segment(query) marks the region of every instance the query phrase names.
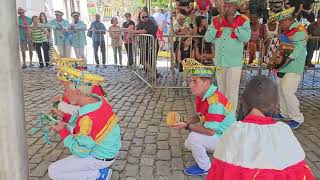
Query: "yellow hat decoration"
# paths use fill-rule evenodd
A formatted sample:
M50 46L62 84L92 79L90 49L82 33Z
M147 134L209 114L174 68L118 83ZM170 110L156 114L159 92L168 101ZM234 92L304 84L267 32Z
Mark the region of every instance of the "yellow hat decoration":
M62 66L64 67L60 67L57 75L58 79L64 81L70 81L76 83L76 87L78 85L85 85L90 86L95 85L99 85L103 83L105 79L101 76L99 75L93 74L87 71L83 71L70 67Z

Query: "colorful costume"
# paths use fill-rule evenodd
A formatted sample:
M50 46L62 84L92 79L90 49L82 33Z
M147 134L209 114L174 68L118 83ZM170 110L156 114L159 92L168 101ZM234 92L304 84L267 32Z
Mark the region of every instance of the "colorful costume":
M85 31L87 28L86 24L82 21L80 20L76 23L71 23L71 27L72 37L71 42L75 52L77 58L78 58L86 60L85 54L84 53L84 49L87 43L86 40L86 36ZM71 15L72 17L76 16L80 16L80 13L76 12L73 12Z
M215 46L215 65L221 68L216 74L217 78L218 87L219 91L223 93L230 101L233 107L232 112L236 113L238 101L238 94L242 67L244 42L249 42L251 32L249 19L245 16L236 11L234 15L234 20L233 24L229 24L225 17L220 24L219 15L214 18L205 35L205 40L208 42L214 42ZM224 0L227 2L236 3L236 1L232 0Z
M304 117L299 108L299 101L295 94L298 88L299 83L304 70L305 63L306 57L306 51L307 33L305 28L301 23L300 25L296 20L290 27L288 31L284 33L290 39L291 39L294 45L294 50L288 57L293 60L286 65L282 66L279 70L277 81L280 99L280 106L281 116L286 117L292 120L289 125L295 128L299 126L300 124L304 122ZM293 12L292 10L290 15L288 13L288 9L283 16L281 12L275 17L278 21L291 16ZM292 126L290 124L294 124Z
M44 26L54 30L54 42L58 49L60 56L65 57L70 57L71 47L71 37L70 33L65 32L65 33L61 30L68 30L70 27L70 25L68 21L66 20L58 21L55 19L54 19L50 21ZM62 17L63 13L60 11L55 11L56 16L57 15L61 15Z
M315 180L310 170L305 161L305 154L301 146L289 127L284 122L276 122L270 117L262 117L249 115L244 120L235 122L224 135L221 139L220 145L215 150L213 163L206 180L271 180Z
M90 179L94 180L100 177L104 170L112 164L118 155L121 145L120 127L118 126L116 115L112 112L112 108L103 97L92 94L90 96L98 100L97 102L85 105L79 108L80 109L76 113L72 115L65 113L63 117L63 121L67 122L69 127L71 127L71 131L66 128L62 129L59 134L63 140L64 146L68 148L72 154L72 155L64 159L58 161L50 165L49 169L49 177L53 179L61 179L65 180L72 179ZM102 81L102 77L93 75L88 73L83 73L79 74L75 69L65 67L60 69L59 75L59 79L62 79L74 82L76 85L79 84L88 86L92 86L92 85Z
M278 103L278 94L276 85L272 80L265 76L256 76L248 83L242 95L242 99L239 110L239 116L244 117L243 121L237 121L224 133L219 145L215 150L213 162L206 180L298 180L315 180L305 161L305 154L299 142L288 125L280 121L276 122L271 117L276 110Z
M234 114L231 110L231 106L228 100L222 93L218 91L216 86L212 84L206 92L203 97L196 97L196 113L204 127L210 129L214 131L214 135L210 136L194 132L190 132L185 142L186 148L192 151L192 154L196 162L198 167L205 171L209 170L211 164L209 156L207 155L207 151L213 151L217 146L219 142L222 135L226 130L236 119ZM187 59L182 63L184 68L184 72L190 76L205 77L213 77L216 69L212 66L204 66L196 61L197 60Z

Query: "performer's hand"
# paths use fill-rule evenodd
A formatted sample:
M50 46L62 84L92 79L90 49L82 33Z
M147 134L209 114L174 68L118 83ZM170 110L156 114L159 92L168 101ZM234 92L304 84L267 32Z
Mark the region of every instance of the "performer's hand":
M171 127L175 129L182 129L186 127L187 125L187 123L185 122L180 122L176 123L172 126Z
M65 129L66 123L62 121L58 121L57 124L52 126L52 129L57 132L61 131L64 127Z
M54 96L51 100L53 102L63 101L62 100L62 95L58 95Z
M49 114L54 114L62 118L64 114L62 111L55 108L51 108L53 109L50 109Z

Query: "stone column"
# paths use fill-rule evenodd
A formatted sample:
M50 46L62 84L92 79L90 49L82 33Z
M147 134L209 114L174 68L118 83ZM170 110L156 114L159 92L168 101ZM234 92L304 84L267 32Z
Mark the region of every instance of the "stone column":
M24 111L23 86L22 84L21 67L19 57L19 41L17 19L16 0L1 0L0 13L0 24L1 28L0 33L0 57L1 61L0 78L0 180L28 180L28 158L26 136L25 128Z

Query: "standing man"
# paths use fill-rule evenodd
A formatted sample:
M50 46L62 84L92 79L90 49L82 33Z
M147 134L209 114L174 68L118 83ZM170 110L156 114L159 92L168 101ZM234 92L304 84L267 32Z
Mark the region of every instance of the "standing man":
M70 27L70 25L68 21L63 19L63 17L64 13L60 11L56 10L55 13L56 18L48 22L45 26L46 26L53 29L54 31L54 42L58 49L60 57L70 57L71 47L71 35L68 31L68 30Z
M130 13L126 13L125 16L126 20L127 21L122 24L122 28L126 31L124 34L123 39L126 50L127 51L128 65L130 68L133 64L133 50L132 43L133 37L130 36L133 36L128 33L129 30L130 31L134 30L135 26L135 24L131 19L131 15Z
M214 18L205 35L205 40L208 42L215 42L215 64L219 69L216 74L217 78L218 87L219 91L223 93L230 101L232 105L232 110L235 114L237 110L238 98L238 94L241 75L242 67L243 53L243 49L244 43L249 41L251 33L250 24L248 17L236 11L236 0L224 0L223 11L222 13Z
M102 56L102 60L103 66L105 66L106 60L106 51L104 38L104 34L106 34L106 28L104 24L100 21L100 15L98 14L95 15L96 20L95 21L91 23L89 31L90 30L92 30L92 35L93 45L95 57L96 66L98 67L99 66L99 62L98 49L100 45L100 49Z
M86 60L85 54L84 53L84 49L86 45L86 38L85 31L87 27L85 23L83 21L79 20L80 14L79 12L72 12L71 15L74 19L70 26L71 26L72 38L72 45L74 49L77 58L78 58Z
M19 13L18 20L19 28L20 46L21 51L22 55L23 63L22 67L23 69L26 68L26 51L29 50L30 66L30 67L34 66L32 64L33 50L34 48L31 35L31 30L32 29L28 28L32 23L32 19L29 17L25 16L25 11L23 8L19 7L18 10L18 15Z
M319 36L320 38L320 14L318 14L317 17L317 21L310 24L307 29L308 33L308 37L312 37L308 39L307 46L307 54L306 61L305 65L309 67L314 67L316 66L312 64L312 60L314 52L314 51L319 49L320 45L319 42L320 44Z
M211 164L210 158L207 154L207 151L213 151L217 146L223 133L237 120L234 114L231 110L231 106L229 101L222 93L218 91L216 86L213 83L213 79L215 72L215 66L204 66L195 60L188 59L182 63L185 73L192 78L191 85L191 93L196 96L196 113L189 119L185 122L179 122L173 125L173 128L180 129L184 128L187 130L191 130L185 142L185 147L191 151L196 163L195 165L189 167L184 170L186 174L191 176L208 174ZM200 122L200 125L195 124Z
M279 22L279 24L285 35L290 39L291 39L294 45L294 49L287 59L285 64L279 68L277 83L279 93L280 109L280 114L276 115L275 118L289 118L290 120L287 124L293 129L297 129L304 121L304 117L299 108L299 101L295 94L297 90L298 86L300 82L301 76L303 74L306 57L306 50L307 33L305 27L297 22L292 15L294 8L293 8L277 13L275 17Z

